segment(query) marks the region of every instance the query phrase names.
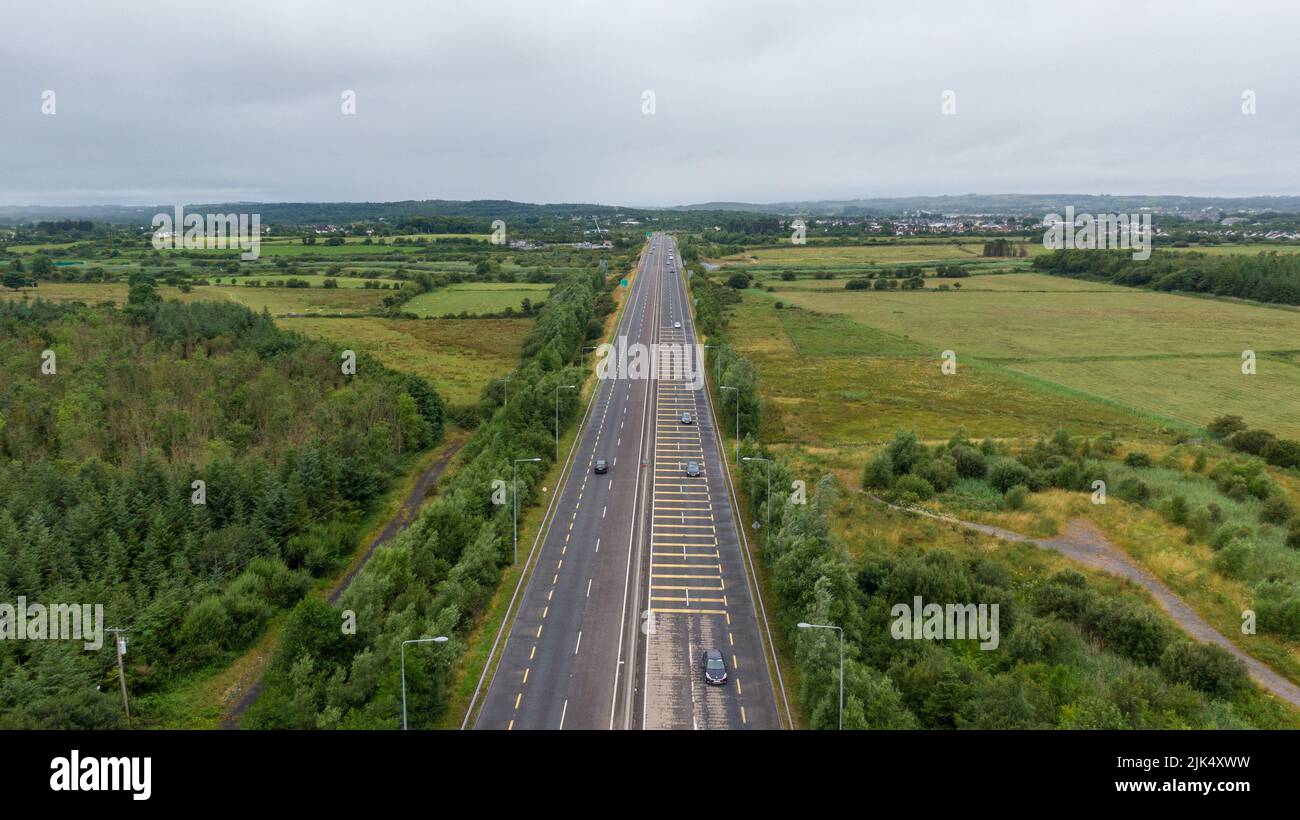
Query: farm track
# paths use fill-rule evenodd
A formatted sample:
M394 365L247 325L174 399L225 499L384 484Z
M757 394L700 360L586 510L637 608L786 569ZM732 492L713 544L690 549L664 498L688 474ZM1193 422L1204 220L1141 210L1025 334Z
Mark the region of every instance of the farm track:
M1252 678L1260 687L1300 709L1300 687L1280 675L1271 668L1247 654L1211 625L1173 592L1088 521L1077 519L1067 522L1060 536L1043 539L1034 538L995 526L966 521L920 509L899 507L868 493L873 500L890 507L973 530L1008 541L1030 544L1052 549L1081 564L1128 580L1144 588L1170 617L1191 637L1200 642L1219 646L1243 662Z
M414 486L383 530L369 545L361 561L340 579L329 592L327 600L334 605L373 555L379 546L391 540L414 520L425 497L436 484L450 462L467 441L461 441L449 447L443 455L420 475ZM265 658L259 658L253 674L255 678L228 711L219 726L223 729L238 729L244 713L260 697Z

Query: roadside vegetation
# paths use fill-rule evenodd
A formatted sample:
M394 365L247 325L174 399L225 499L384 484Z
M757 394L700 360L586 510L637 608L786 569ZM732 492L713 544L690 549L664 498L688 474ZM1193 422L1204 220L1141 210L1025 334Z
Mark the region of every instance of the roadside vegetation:
M466 648L465 640L483 613L512 557L512 522L508 491L516 458L540 458L540 463L519 464L519 505L522 511L541 497L540 479L551 461L556 385L581 382L584 374L574 363L584 343L601 335L605 316L614 309L607 281L598 271L586 270L570 274L554 288L524 344L521 360L509 383L491 385L484 389L484 408L492 410L462 452L458 470L439 487L438 495L406 530L378 550L335 607L316 598L302 600L294 610L266 674L264 693L247 713L242 725L251 728L394 728L401 717L400 650L403 640L443 635L451 639L445 644L421 647L405 659L410 725L435 727L446 710L453 670ZM582 400L573 391L559 391L560 421L570 423L580 410ZM355 619L355 631L342 628L352 615Z

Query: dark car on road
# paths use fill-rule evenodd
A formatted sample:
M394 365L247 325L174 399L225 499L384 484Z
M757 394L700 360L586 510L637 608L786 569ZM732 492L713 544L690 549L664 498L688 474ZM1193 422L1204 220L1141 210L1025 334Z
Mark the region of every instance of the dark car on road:
M686 466L685 471L685 475L688 477L697 477L701 475L699 463L694 461L689 461Z
M607 461L603 459L595 460L594 469L594 473L599 474L605 474L608 470L608 465Z
M703 654L703 673L704 681L709 684L721 685L727 683L727 667L721 652L715 649L710 649Z

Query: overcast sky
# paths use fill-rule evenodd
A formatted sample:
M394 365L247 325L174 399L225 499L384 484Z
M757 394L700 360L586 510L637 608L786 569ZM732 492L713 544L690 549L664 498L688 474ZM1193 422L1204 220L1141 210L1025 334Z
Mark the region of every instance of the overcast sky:
M604 0L600 2L392 1L42 2L6 4L0 29L0 204L60 204L509 198L522 201L665 205L721 200L769 201L956 193L1300 194L1300 3L1290 0L1144 2L761 2ZM340 113L343 91L356 93L356 115ZM942 114L943 92L955 92L956 115ZM1241 113L1246 89L1255 92L1256 115ZM55 114L42 114L44 91L54 91ZM642 113L646 90L654 92L654 114Z

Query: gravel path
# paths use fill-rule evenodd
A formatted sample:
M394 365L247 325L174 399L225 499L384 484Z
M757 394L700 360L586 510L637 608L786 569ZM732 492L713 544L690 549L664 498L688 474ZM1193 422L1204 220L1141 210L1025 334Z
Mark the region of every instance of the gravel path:
M1220 646L1244 662L1252 679L1264 689L1300 708L1300 687L1284 678L1269 667L1245 653L1207 622L1164 584L1153 576L1122 549L1108 540L1102 532L1084 518L1067 522L1060 536L1046 539L1036 539L1002 528L958 519L923 510L899 507L871 495L874 500L891 507L987 534L1008 541L1032 544L1054 550L1082 564L1129 580L1145 588L1175 622L1195 640Z

